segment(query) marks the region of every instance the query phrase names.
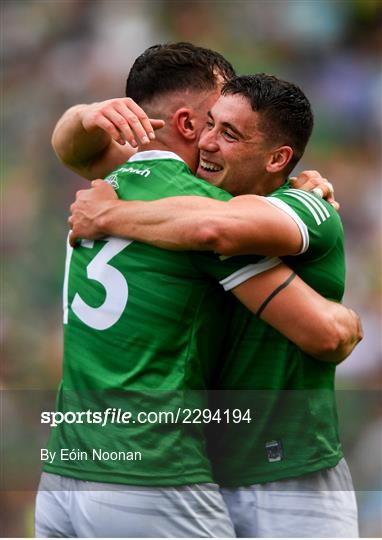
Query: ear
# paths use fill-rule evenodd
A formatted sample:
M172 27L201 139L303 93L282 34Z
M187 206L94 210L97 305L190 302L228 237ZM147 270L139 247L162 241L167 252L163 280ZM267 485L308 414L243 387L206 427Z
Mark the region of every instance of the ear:
M183 137L188 140L191 141L196 139L198 134L196 129L196 125L195 116L191 108L182 107L176 111L173 117L173 121L176 128Z
M273 151L272 152L268 161L266 167L267 172L272 173L278 173L282 171L287 165L293 157L293 149L289 146L282 146Z

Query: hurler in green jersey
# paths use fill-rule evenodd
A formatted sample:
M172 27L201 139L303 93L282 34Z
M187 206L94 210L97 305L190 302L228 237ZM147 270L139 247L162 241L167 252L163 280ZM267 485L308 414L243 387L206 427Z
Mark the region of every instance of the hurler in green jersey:
M227 331L226 291L231 289L258 273L278 264L279 260L253 256L221 259L213 253L172 252L116 237L97 241L83 241L74 249L68 248L64 293L64 352L63 375L57 399L57 411L87 412L104 414L107 409L132 413L128 423L112 422L110 413L105 425L88 420L83 414L81 422L63 422L52 429L48 450L57 454L54 462L44 464L44 471L83 480L152 486L171 486L212 481L202 423L184 422L185 409L202 409L208 405L204 391L221 353L222 337ZM106 178L122 199L152 200L177 195L198 195L225 200L230 198L229 194L192 175L186 163L172 152L150 151L140 152ZM81 459L67 460L61 449L76 449ZM146 419L162 412L171 413L164 422L151 422ZM139 460L120 458L130 453L141 455ZM100 451L109 459L99 459Z
M211 454L216 479L222 486L235 487L275 481L302 475L335 466L343 456L338 434L338 424L334 388L335 365L316 360L305 353L274 329L236 303L234 317L226 343L227 353L223 364L216 373L215 392L211 393L213 402L229 407L250 407L252 417L251 423L227 424L212 427ZM330 204L311 193L292 188L286 183L266 199L289 214L299 226L303 237L303 245L299 255L282 258L302 279L323 296L339 302L343 297L345 274L343 228L338 214Z

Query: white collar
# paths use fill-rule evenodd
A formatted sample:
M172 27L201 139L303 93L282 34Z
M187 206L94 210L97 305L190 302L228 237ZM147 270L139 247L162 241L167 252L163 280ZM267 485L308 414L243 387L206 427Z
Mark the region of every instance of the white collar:
M142 161L150 160L167 159L172 159L180 161L185 163L183 159L173 152L169 151L155 150L148 151L140 151L131 157L127 162Z

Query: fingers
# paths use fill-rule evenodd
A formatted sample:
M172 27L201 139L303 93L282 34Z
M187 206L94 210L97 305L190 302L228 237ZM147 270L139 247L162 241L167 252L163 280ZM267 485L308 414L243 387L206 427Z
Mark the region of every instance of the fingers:
M106 116L104 112L99 111L93 113L90 118L86 117L84 118L83 123L84 128L89 130L94 129L96 126L106 132L109 136L117 142L123 146L126 142L117 128L110 119Z
M324 191L324 197L336 210L337 212L340 208L340 204L335 200L334 189L333 184L328 181L324 178L324 185L323 183ZM327 191L325 192L325 187Z
M320 178L320 182L314 187L308 190L319 196L319 197L325 199L329 203L337 210L339 209L339 203L335 200L334 193L334 189L331 183L324 178ZM306 189L306 186L303 187Z
M123 110L117 110L121 108L116 105L113 107L106 108L103 112L104 117L111 123L116 131L120 140L116 141L124 144L126 140L132 147L136 148L138 145L133 132L130 126L135 126L137 129L137 133L141 134L142 130L139 130L137 125L139 121L134 116L129 114ZM147 136L144 142L142 139L142 143L148 143L148 140Z
M297 179L306 180L311 180L318 179L322 178L321 174L316 170L305 170L307 171L303 171L298 175Z
M109 185L111 184L108 184L104 181L100 179L96 179L91 182L91 186L95 188L104 186L105 184Z
M102 212L107 206L109 197L105 197L102 188L98 187L87 190L82 190L77 193L92 193L101 192L100 198L93 197L93 199L81 199L77 197L75 201L70 206L70 214L67 221L70 229L69 240L70 245L74 247L79 239L95 240L104 236L104 232L100 227L98 219ZM114 191L109 185L104 183L104 186L111 189L114 195Z
M318 196L326 200L337 210L339 209L340 205L335 199L333 186L327 179L322 177L318 171L312 170L304 171L297 177L290 178L292 187L296 189L301 189L305 191L310 191L314 193Z
M72 229L69 234L69 242L70 246L74 248L77 244L78 238L74 233Z
M321 182L318 186L310 190L311 191L315 193L321 198L325 200L330 204L337 210L339 210L340 205L339 204L335 199L333 190L330 183L328 182Z
M152 126L154 130L157 130L162 128L165 126L165 122L163 120L159 119L149 119Z
M71 229L69 233L69 243L71 247L75 248L78 241L78 237L74 231L73 228L74 224L73 217L74 216L70 215L67 221L70 229ZM74 205L71 205L71 209L72 207Z
M102 180L97 179L91 182L91 187L87 189L77 190L75 197L75 203L90 202L94 202L102 200L111 199L117 199L118 197L113 187L108 183Z
M123 146L127 141L134 149L140 144L146 144L155 139L155 135L154 130L162 128L165 124L164 120L156 119L149 119L143 109L130 98L118 98L91 105L90 110L84 115L83 124L85 129L92 129L96 126L108 133L110 137Z
M138 137L143 144L147 143L151 140L155 140L155 135L150 121L143 109L138 105L130 98L126 98L122 103L116 104L122 108L122 114L127 116L124 118L130 118L131 124L137 137Z
M297 189L302 189L305 191L311 191L315 188L320 186L320 183L316 180L318 179L310 178L302 178L300 174L298 178L295 177L290 179L292 188Z
M321 187L316 187L310 190L311 192L316 194L318 197L323 198L324 198L324 193Z

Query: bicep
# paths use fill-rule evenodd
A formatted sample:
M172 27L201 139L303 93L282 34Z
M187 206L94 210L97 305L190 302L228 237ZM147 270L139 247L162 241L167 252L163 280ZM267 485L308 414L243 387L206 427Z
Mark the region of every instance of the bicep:
M307 252L309 260L313 260L330 251L340 238L342 234L342 225L338 214L332 206L311 193L295 189L289 189L275 196L267 197L268 201L293 218L299 226L304 237L304 245L301 252Z
M292 216L276 206L268 202L266 198L252 195L248 195L234 198L229 202L226 214L221 216L217 234L219 244L218 251L225 255L234 255L254 253L271 256L294 255L300 252L304 244L304 237L300 225Z

